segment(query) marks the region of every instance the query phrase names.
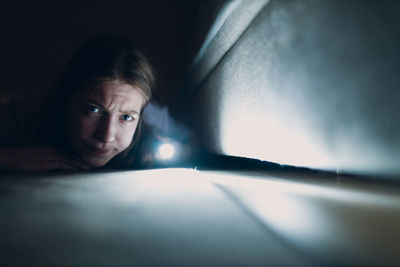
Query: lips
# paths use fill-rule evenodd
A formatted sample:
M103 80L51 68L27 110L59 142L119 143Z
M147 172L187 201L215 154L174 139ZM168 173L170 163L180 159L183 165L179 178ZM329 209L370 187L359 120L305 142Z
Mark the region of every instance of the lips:
M103 156L108 154L111 150L112 149L106 149L94 147L86 143L82 143L84 144L86 149L84 150L86 150L91 154L97 155L99 156Z

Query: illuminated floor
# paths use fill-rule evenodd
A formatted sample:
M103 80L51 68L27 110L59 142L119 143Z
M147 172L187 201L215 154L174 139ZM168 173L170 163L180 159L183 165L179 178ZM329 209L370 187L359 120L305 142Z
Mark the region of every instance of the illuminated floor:
M368 264L400 264L399 244L400 238L400 199L399 188L345 185L340 183L298 183L266 175L247 172L198 171L187 169L163 169L159 170L96 173L38 175L2 175L0 182L0 265L39 266L264 266L296 266Z

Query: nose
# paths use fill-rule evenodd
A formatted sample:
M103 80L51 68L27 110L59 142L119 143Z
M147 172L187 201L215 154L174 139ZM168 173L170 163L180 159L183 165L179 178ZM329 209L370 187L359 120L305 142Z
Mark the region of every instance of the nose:
M99 141L103 143L109 143L115 140L116 127L115 122L115 121L112 116L107 116L102 120L100 121L96 131L95 134L95 138Z

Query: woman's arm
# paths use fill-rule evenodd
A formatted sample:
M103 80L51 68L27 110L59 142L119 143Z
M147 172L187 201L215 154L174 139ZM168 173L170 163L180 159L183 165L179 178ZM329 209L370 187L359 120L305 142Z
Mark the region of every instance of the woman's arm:
M71 171L84 170L88 170L89 166L81 160L71 155L62 152L47 146L30 146L32 147L12 148L0 148L0 171L39 171L62 170Z
M81 160L76 158L72 155L67 154L49 146L35 146L29 145L28 130L24 127L25 121L21 118L28 117L32 114L32 109L25 107L22 102L12 101L0 106L0 172L5 171L34 171L65 170L69 171L78 170L86 170L90 167Z

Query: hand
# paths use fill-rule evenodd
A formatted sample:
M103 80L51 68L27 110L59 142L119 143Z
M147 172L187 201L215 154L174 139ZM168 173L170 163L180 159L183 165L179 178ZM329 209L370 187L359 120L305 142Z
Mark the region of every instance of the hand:
M90 166L77 157L48 146L31 146L33 147L15 148L10 148L0 149L0 170L15 171L41 171L62 170L69 171L88 170Z

